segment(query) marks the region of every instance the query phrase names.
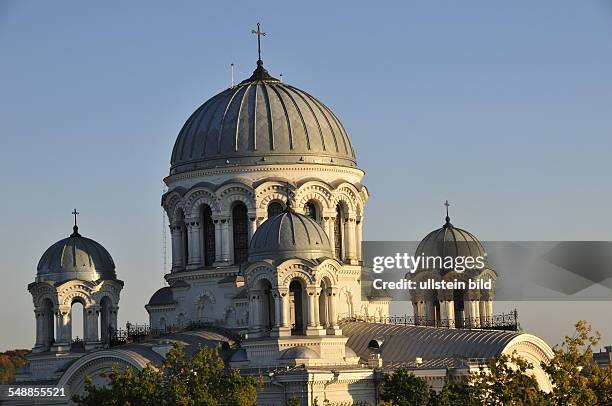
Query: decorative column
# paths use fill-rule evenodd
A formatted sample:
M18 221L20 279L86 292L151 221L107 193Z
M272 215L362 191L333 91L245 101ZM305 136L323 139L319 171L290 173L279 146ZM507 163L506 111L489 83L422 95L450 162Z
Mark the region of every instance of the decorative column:
M219 220L221 221L221 237L222 242L221 247L222 245L221 252L221 262L228 263L230 262L230 246L229 223L227 218Z
M253 236L256 230L257 226L255 217L249 217L248 220L248 231L249 241L248 245L250 246L250 243Z
M96 305L85 308L85 320L83 320L85 327L85 335L84 340L85 350L89 350L94 349L100 347L101 341L99 338L98 325L99 325L98 321L100 312L100 307Z
M222 232L221 223L219 219L215 219L213 220L215 232L215 258L214 263L215 265L219 265L222 261L221 262L222 254Z
M253 289L249 292L250 304L250 329L253 337L260 337L262 328L261 323L261 308L260 304L261 294L260 290Z
M280 288L278 289L280 296L280 326L278 332L278 336L291 336L291 324L290 317L289 290L286 288Z
M71 342L71 334L70 311L70 307L64 306L60 306L56 314L56 335L57 339L52 348L52 351L57 352L66 352L70 350Z
M188 251L189 255L188 262L188 268L193 269L199 268L202 264L201 245L201 235L200 224L199 219L195 218L191 218L186 220L188 235L188 243L189 247Z
M289 322L288 311L289 304L288 303L288 289L279 289L274 291L275 317L275 325L270 334L272 337L291 336L291 327Z
M363 259L362 258L362 236L363 222L363 218L361 218L356 224L356 258L360 263Z
M172 271L178 270L183 267L183 262L182 237L182 233L181 226L177 224L172 224L170 227L171 232L172 248Z
M325 330L319 325L318 320L318 315L316 312L316 301L317 303L316 287L309 287L306 292L307 294L307 299L308 321L306 331L306 336L316 336L325 335Z
M452 299L453 295L452 291L449 292L445 291L439 291L438 296L440 299L440 319L438 323L439 327L444 327L455 328L454 302Z
M329 326L327 330L327 335L342 335L342 332L338 325L337 309L337 305L338 291L336 287L329 287L326 292L328 296L328 312L329 321L328 319Z
M328 237L331 245L332 257L336 257L335 250L334 227L334 218L328 213L323 213L322 220L322 226Z
M32 352L41 352L45 350L46 344L45 342L47 337L47 333L45 330L45 315L44 311L37 308L34 312L36 320L36 338L35 345Z
M353 265L357 264L355 253L356 253L355 244L356 246L356 222L355 217L349 217L345 219L344 228L344 232L345 240L344 238L345 254L345 262Z

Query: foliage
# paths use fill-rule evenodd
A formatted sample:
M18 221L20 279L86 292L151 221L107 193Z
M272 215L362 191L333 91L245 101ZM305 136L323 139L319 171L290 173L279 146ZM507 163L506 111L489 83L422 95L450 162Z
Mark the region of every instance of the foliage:
M501 354L488 360L485 365L481 366L478 372L474 373L469 377L468 390L471 400L483 405L545 405L545 394L540 390L539 385L532 372L533 365L515 354L511 355Z
M257 392L262 383L254 377L242 377L237 370L227 368L217 351L201 346L192 357L187 356L183 344L177 344L168 353L164 362L158 368L148 365L140 371L129 368L122 371L116 366L105 376L108 380L108 386L96 387L90 379L86 383L84 396L75 396L74 400L77 404L85 406L158 406L255 406L257 401Z
M592 348L600 341L601 335L597 332L592 333L592 327L586 321L582 320L575 324L575 332L573 336L566 336L563 344L553 348L554 357L551 362L542 364L542 367L549 376L553 385L553 390L550 395L550 403L556 405L603 405L612 403L612 367L608 366L604 368L598 366L593 357Z
M8 384L13 382L14 378L17 368L21 367L27 363L26 357L30 351L28 350L18 349L20 350L13 350L0 353L0 384Z
M428 404L432 394L428 384L424 379L416 377L412 372L405 368L401 368L390 374L384 374L382 378L381 395L382 400L397 406L422 406Z
M298 397L292 396L290 397L289 397L287 401L286 406L300 406L301 404L300 400Z

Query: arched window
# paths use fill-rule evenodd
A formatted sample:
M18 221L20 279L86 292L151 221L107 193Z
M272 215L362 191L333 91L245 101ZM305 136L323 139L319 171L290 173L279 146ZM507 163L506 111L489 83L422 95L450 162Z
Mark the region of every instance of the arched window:
M86 335L86 316L85 312L84 305L79 299L75 299L72 303L70 313L71 335L71 343L72 347L83 347L83 341Z
M318 215L317 207L315 203L311 201L309 201L305 204L304 209L305 215L311 218L316 221L318 221L319 216Z
M340 203L336 207L336 217L334 223L334 239L335 255L338 260L342 261L343 257L343 232L344 212L343 208Z
M234 263L238 265L248 260L248 226L247 209L245 205L240 202L233 207L232 214L233 243L234 247Z
M203 205L201 208L201 221L200 221L202 237L203 257L204 266L212 266L215 260L215 230L214 223L212 219L212 209L207 205Z
M280 202L276 201L272 201L268 206L267 210L268 218L271 218L277 215L282 213L284 209L283 205Z
M289 286L290 300L290 307L291 323L292 327L291 332L292 335L300 335L304 334L305 322L306 318L304 314L306 309L304 290L302 284L299 280L292 280Z
M260 322L263 327L266 331L270 331L275 324L276 320L275 313L274 299L272 291L272 287L270 282L266 280L261 280L257 287L260 289Z

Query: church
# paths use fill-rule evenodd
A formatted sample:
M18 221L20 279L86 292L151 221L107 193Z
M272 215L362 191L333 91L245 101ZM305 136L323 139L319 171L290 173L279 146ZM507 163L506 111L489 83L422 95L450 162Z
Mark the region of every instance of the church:
M412 297L413 318L401 321L390 312L391 298L382 290L362 291L364 267L361 245L366 203L369 197L350 137L337 116L319 99L268 74L260 55L252 76L214 96L196 109L180 130L172 151L169 174L164 180L168 190L160 199L170 225L172 262L165 279L168 284L155 291L144 305L149 315L149 325L120 327L117 322L122 288L121 272L104 246L82 234L75 219L72 234L50 246L40 259L34 280L28 287L34 306L36 340L27 366L17 375L18 383L55 385L65 388L69 396L82 392L86 376L103 385L100 374L114 365L141 369L149 363L160 363L175 342L182 341L191 352L200 344L218 348L226 363L246 374L262 376L265 383L257 401L263 405L284 405L290 397L299 399L302 405L330 403L340 405L377 403L381 374L406 366L437 390L448 380L458 379L477 369L484 359L497 355L516 353L535 365L536 378L544 390L550 390L550 382L538 364L553 357L551 347L538 337L513 329L498 329L493 322L494 289L465 292L442 290ZM485 252L476 236L453 225L448 216L442 226L424 237L418 252L456 246L460 241ZM75 303L83 312L83 332L74 333L71 323ZM500 270L486 269L481 272L491 281ZM438 273L439 280L452 280L453 273ZM65 400L54 404L71 404Z

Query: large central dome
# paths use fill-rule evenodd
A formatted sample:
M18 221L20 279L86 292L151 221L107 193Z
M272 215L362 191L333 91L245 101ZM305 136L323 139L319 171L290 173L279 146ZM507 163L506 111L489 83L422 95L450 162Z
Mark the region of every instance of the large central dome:
M231 165L307 163L332 164L352 167L356 166L354 150L346 130L332 111L317 99L305 92L271 77L263 67L263 63L258 60L258 66L250 78L212 97L194 112L182 128L175 143L171 159L171 174L200 169Z

